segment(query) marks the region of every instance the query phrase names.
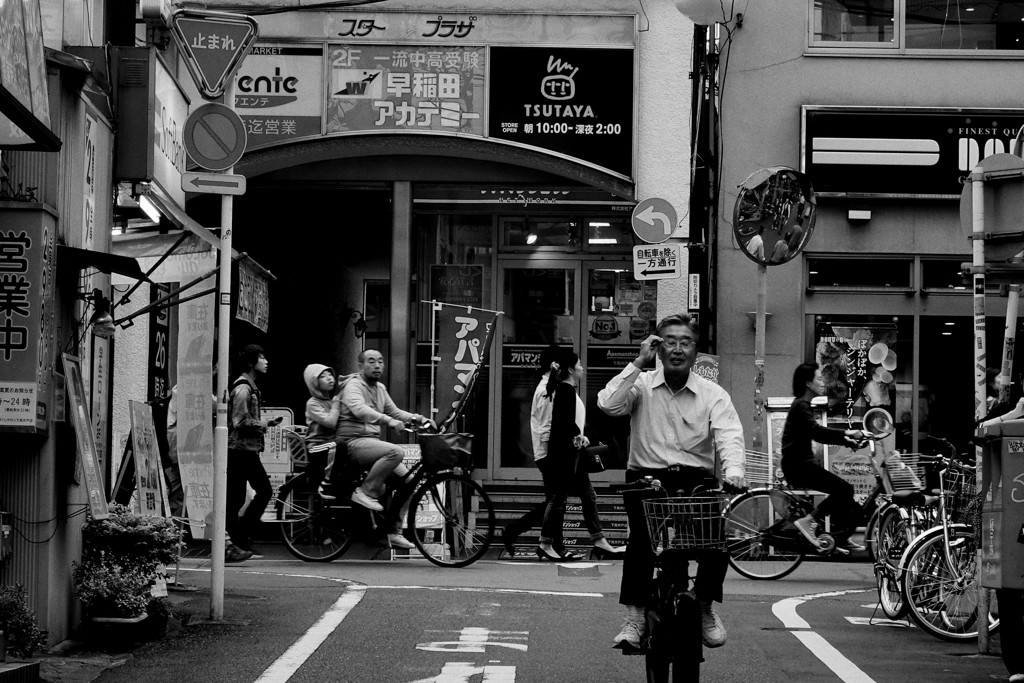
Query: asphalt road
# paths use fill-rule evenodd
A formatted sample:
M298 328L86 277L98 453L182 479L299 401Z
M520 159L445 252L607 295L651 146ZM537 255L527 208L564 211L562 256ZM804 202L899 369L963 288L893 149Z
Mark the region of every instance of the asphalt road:
M105 670L97 680L106 683L129 681L328 681L388 683L504 683L536 681L644 681L643 658L624 656L609 647L623 616L616 599L622 564L615 561L568 568L530 561L484 561L465 569L441 569L419 560L342 560L327 564L307 564L292 560L279 547L267 547L265 558L227 567L224 623L209 623L209 561L195 559L182 564L181 581L198 586L198 591L170 595L177 608L196 614L179 634L137 648L122 665ZM722 649L706 651L703 681L842 681L846 683L941 681L968 683L1007 680L999 656L978 655L976 642L944 643L904 624L870 624L875 600L870 564L849 562L808 562L782 581L754 582L730 573L726 585L726 603L719 608L729 632L729 642Z

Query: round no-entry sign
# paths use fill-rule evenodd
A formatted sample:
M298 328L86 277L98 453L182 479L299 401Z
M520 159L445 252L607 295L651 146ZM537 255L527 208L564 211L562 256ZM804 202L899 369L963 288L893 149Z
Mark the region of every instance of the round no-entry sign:
M195 163L206 170L219 171L231 168L244 154L246 143L246 131L240 118L230 107L217 103L207 103L192 112L186 120L184 128L184 144L188 153Z

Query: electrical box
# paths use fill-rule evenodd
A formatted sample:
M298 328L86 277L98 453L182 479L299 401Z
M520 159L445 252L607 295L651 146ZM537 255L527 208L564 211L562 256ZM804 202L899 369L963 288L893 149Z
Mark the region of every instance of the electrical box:
M981 583L983 587L1024 590L1024 419L1007 421L985 429L985 437L999 437L986 440L982 477L985 496L982 504Z
M12 529L11 523L12 519L10 513L0 511L0 563L9 560L13 550Z

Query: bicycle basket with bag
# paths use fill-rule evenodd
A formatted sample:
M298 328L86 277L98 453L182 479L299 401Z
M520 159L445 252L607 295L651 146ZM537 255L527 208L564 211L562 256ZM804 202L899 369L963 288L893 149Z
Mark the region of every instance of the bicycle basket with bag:
M418 434L418 441L421 448L421 461L426 469L432 471L450 469L458 467L471 470L473 466L471 450L473 434L454 432L446 432L435 434Z

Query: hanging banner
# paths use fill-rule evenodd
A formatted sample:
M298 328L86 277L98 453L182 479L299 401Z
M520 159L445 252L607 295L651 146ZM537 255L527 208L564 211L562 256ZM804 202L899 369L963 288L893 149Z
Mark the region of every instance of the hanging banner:
M140 514L147 517L163 517L163 512L160 485L162 474L161 462L151 406L141 401L129 401L131 426L132 446L134 456L137 497Z
M468 395L478 369L483 364L498 313L472 308L440 304L437 311L438 331L436 389L435 404L443 421L456 412L460 404Z
M262 331L267 332L269 321L269 279L263 274L241 259L238 263L238 291L236 313L236 318L248 322Z
M109 516L106 498L104 494L102 474L99 467L99 463L86 396L79 358L66 354L62 354L68 396L76 438L79 461L87 488L89 509L93 519L104 519Z
M897 329L895 324L885 325L846 323L819 323L815 329L815 360L821 368L829 403L828 415L852 419L863 414L868 407L882 407L893 413L895 389L894 373L898 373Z
M209 538L198 523L206 522L212 531L213 495L213 446L214 406L212 402L215 298L212 294L180 304L179 317L177 372L178 381L175 400L177 415L176 432L180 474L185 495L187 515L195 538Z

